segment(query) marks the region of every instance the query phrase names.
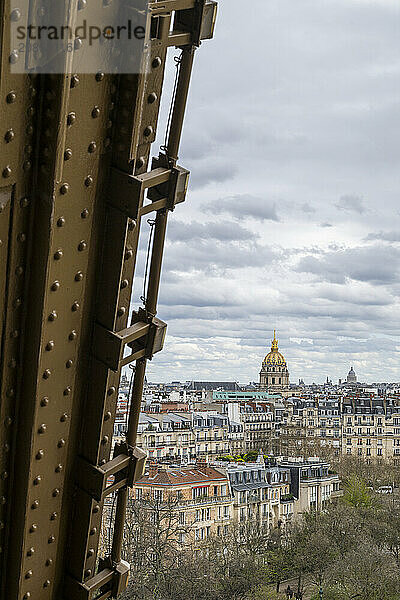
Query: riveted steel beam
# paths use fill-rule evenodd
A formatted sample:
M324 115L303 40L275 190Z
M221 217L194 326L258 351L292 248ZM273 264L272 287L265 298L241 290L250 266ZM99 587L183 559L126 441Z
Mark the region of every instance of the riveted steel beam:
M26 0L21 10L6 0L0 4L0 307L2 314L0 324L0 600L86 600L115 597L126 587L129 567L122 559L121 552L128 490L144 469L144 455L135 446L146 364L163 347L166 326L156 315L168 215L185 199L190 172L176 165L195 47L212 34L216 3L203 0L140 1L149 8L139 71L132 73L79 72L81 40L75 38L69 55L41 56L29 42L25 56L13 45L9 27L15 22L25 28L38 7L36 0ZM164 151L149 165L150 148L156 137L168 48L173 45L182 48L178 83L172 107L172 119ZM142 217L155 213L154 237L144 306L131 312L131 300ZM121 367L136 360L132 400L126 442L111 449ZM134 16L135 8L123 0L98 5L74 1L51 6L53 13L65 13L66 22L72 27L82 10L92 20L111 10ZM109 556L97 558L104 499L116 493L114 533ZM29 69L15 74L11 67L22 60ZM46 75L34 73L44 66L50 67ZM56 62L63 70L50 70Z

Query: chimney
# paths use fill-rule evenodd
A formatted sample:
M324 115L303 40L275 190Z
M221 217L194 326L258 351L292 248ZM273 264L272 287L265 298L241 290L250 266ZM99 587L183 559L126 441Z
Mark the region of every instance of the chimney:
M157 462L153 461L150 461L152 462L149 462L149 473L148 475L149 479L153 479L157 476L158 472L158 466Z
M196 467L199 468L204 468L208 466L207 456L198 456L196 460Z

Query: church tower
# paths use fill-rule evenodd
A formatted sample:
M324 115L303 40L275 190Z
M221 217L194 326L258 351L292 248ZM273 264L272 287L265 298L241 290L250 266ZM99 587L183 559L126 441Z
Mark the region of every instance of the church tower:
M283 392L289 390L289 373L284 356L279 352L278 341L276 338L276 332L274 329L274 337L272 341L271 350L264 359L260 373L260 382L259 386L261 391L267 391L272 393L279 392Z

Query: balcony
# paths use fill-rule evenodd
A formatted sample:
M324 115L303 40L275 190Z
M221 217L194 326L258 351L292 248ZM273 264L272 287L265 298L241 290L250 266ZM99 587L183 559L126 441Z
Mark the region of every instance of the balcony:
M201 496L197 498L186 500L179 500L179 505L184 507L195 506L201 506L209 504L218 504L230 502L233 500L233 496L229 495L223 496Z

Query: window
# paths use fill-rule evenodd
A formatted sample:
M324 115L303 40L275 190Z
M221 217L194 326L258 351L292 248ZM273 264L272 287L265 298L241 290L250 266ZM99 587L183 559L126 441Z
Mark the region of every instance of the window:
M382 456L382 448L378 448L377 450L377 454L378 456Z
M154 498L155 500L162 501L163 499L163 491L161 490L154 490Z
M185 525L186 521L186 517L184 512L181 512L179 515L179 524L181 525Z
M208 496L208 487L206 486L202 487L192 488L192 498L195 499L204 496Z
M136 492L136 499L138 499L138 500L142 499L143 491L142 489L137 489Z

